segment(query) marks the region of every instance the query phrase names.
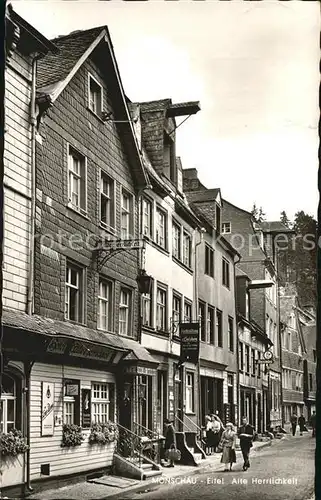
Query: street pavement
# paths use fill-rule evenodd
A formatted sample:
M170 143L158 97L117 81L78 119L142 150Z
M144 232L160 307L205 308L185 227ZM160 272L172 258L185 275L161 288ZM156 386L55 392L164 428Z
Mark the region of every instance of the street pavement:
M242 469L243 462L239 451L237 455L237 462L234 466L232 472L223 473L224 466L218 463L204 467L192 474L166 478L156 477L152 482L138 490L121 493L115 496L108 496L108 500L156 500L160 499L173 500L192 500L196 499L211 500L305 500L314 498L314 461L315 439L311 437L311 432L301 436L286 435L281 441L274 441L272 446L266 447L251 453L251 467L245 473Z

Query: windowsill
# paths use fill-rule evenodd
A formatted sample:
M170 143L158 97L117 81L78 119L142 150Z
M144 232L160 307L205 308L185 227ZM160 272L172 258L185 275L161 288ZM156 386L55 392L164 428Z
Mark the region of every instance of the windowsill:
M186 265L180 260L174 256L172 256L172 260L178 265L191 274L193 274L193 270L190 267Z
M116 236L116 231L117 233L116 229L110 226L106 226L105 224L100 221L99 223L99 227L105 231L109 234L112 234L110 235Z
M90 220L87 214L88 213L82 213L81 211L74 207L69 203L67 205L68 210L70 210L87 220Z
M99 328L97 325L97 330L101 332L111 334L115 334L115 331L103 329L104 328Z
M205 272L204 271L205 276L212 277L210 278L215 279L215 275L211 275Z
M156 331L154 327L147 325L142 325L142 329L144 329L150 332L154 332Z
M105 122L104 121L104 120L88 106L87 107L86 109L94 116L103 124L107 123Z

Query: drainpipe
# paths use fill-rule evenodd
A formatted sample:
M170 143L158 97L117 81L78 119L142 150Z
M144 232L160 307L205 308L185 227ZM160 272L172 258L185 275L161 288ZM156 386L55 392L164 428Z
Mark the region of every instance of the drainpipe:
M195 320L198 320L198 275L197 271L198 267L197 256L197 249L199 245L203 242L204 237L204 233L206 232L205 228L201 228L200 241L195 244L194 253L194 287L195 307L194 312ZM199 351L198 363L197 368L198 366L198 384L199 388L198 392L199 424L200 428L202 424L202 419L201 396L201 385L200 362L200 353Z
M30 228L29 259L28 287L27 306L27 314L32 315L34 311L34 251L35 229L36 205L36 158L35 151L36 147L35 143L36 139L36 78L37 60L44 56L41 54L35 54L32 61L32 80L31 95L30 112L31 134L31 205Z
M277 304L277 333L278 337L277 341L279 350L279 355L280 377L280 402L279 402L281 409L281 423L282 429L284 426L284 413L283 396L282 365L283 367L282 356L282 346L281 337L280 320L281 316L280 305L280 290L279 263L279 249L277 248L275 249L276 267L276 282Z
M235 313L236 323L236 364L237 374L236 378L237 390L237 420L239 421L240 412L239 403L240 398L239 389L239 334L238 330L239 324L240 323L237 319L237 296L236 275L236 264L238 264L241 260L241 256L239 256L239 261L234 261L233 259L234 271L234 291L235 309L236 315ZM239 423L238 421L237 424Z
M26 452L26 476L25 488L30 492L34 491L31 486L30 471L30 376L34 361L30 362L24 362L24 368L26 380L25 391L25 398L26 420L26 435L28 448Z

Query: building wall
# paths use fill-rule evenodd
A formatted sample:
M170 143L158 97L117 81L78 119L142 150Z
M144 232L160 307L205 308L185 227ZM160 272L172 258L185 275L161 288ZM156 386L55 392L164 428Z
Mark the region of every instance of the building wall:
M88 439L91 429L82 429L85 439L79 447L61 448L62 432L62 425L54 426L54 436L41 436L41 387L42 382L50 382L54 384L55 395L54 400L54 411L55 415L59 414L63 416L63 378L80 379L81 383L80 389L91 389L92 382L109 383L115 383L114 375L110 373L76 367L35 363L32 369L30 395L31 400L30 409L31 414L30 429L31 434L30 445L30 457L31 479L34 480L43 477L40 472L41 464L50 464L50 476L64 475L111 466L113 457L113 445L102 446L90 445Z
M130 172L130 166L116 125L111 122L103 122L88 109L88 70L99 82L103 88L103 110L112 112L112 101L102 74L90 59L80 69L50 109L40 129L43 145L37 144L37 229L35 283L35 313L57 319L64 320L64 288L66 259L70 258L86 268L86 286L85 323L92 328L96 328L98 284L98 274L92 251L86 244L78 245L71 249L67 239L72 235L83 242L92 235L101 235L107 239L114 236L120 237L121 197L121 186L134 196L134 182ZM137 250L121 252L111 257L99 273L115 282L113 306L114 330L117 331L120 284L126 285L133 290L133 305L132 334L137 335L137 314L138 294L135 293L138 261ZM68 163L67 153L68 143L87 158L87 215L83 216L68 207L68 193L67 189ZM99 220L100 200L100 174L101 170L113 178L116 185L116 233L110 233L101 228ZM137 235L138 225L138 216L137 203L134 197L134 215L133 236ZM57 235L59 231L67 237L62 237L63 246L57 246ZM51 239L40 240L40 235L50 235ZM93 245L93 240L89 238L89 244ZM50 245L53 250L47 250Z
M6 67L5 74L5 100L4 104L5 118L4 152L3 156L4 168L4 238L3 247L4 257L3 266L3 305L17 310L25 311L27 303L27 286L30 228L31 164L31 135L30 116L31 82L32 75L31 58L14 52Z

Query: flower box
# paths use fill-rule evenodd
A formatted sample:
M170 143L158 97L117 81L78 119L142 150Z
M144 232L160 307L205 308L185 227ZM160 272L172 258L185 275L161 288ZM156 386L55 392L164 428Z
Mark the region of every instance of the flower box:
M13 485L23 484L25 480L24 467L24 454L20 454L15 456L9 456L11 455L1 457L0 472L0 487L15 486Z

